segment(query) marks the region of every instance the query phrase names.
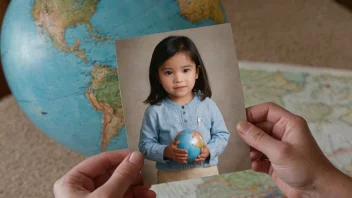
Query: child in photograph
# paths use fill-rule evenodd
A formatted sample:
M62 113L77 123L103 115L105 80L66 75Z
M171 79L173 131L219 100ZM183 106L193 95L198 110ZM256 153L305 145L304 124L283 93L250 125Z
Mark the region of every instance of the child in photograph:
M228 131L222 115L215 102L211 98L212 93L209 82L206 69L197 48L190 38L183 36L169 36L161 41L155 48L152 55L149 71L150 91L150 96L143 102L149 104L145 112L140 133L139 149L143 154L146 159L156 161L158 183L162 183L215 175L219 174L217 166L218 162L218 156L223 152L227 145L230 134ZM202 137L204 145L199 156L192 163L187 163L187 150L176 148L180 142L175 140L176 135L182 130L188 130L197 131Z

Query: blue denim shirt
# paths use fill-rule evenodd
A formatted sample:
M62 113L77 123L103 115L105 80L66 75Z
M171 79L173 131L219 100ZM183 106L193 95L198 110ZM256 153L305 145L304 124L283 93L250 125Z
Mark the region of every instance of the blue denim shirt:
M158 104L150 105L145 112L140 133L139 149L146 159L156 161L156 168L159 170L181 170L196 167L205 167L217 165L218 161L218 156L223 152L227 145L230 134L228 131L221 113L214 101L208 97L201 102L201 96L196 92L194 97L188 104L182 105L177 104L167 98ZM163 157L164 151L170 142L173 141L178 132L188 129L191 129L199 131L207 144L210 152L210 156L200 164L193 163L185 164Z

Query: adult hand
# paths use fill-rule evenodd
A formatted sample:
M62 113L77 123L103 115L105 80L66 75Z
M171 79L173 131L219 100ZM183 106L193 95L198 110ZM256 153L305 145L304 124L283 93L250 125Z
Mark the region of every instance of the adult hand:
M151 186L143 186L141 171L144 161L142 154L138 152L134 152L131 154L126 150L119 150L115 151L107 152L90 157L83 161L72 169L65 175L54 183L54 193L56 198L88 198L93 197L116 198L127 197L125 198L140 197L156 197L155 193L149 189Z
M237 129L239 135L251 148L252 170L267 173L286 196L291 197L317 196L320 197L347 197L351 195L351 189L352 183L351 178L343 174L331 164L320 149L311 133L305 120L299 116L295 115L284 109L272 103L266 103L247 108L247 121L238 122Z

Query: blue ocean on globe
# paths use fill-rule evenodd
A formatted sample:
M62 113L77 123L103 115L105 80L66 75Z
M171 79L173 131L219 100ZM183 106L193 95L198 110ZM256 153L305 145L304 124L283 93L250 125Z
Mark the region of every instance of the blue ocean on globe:
M188 154L187 159L187 163L194 163L194 160L201 154L201 150L203 146L203 140L199 133L195 131L191 130L184 130L180 132L179 132L175 139L176 140L180 141L180 142L177 146L177 148L187 150Z
M42 131L55 141L72 150L87 156L94 155L103 151L127 148L126 130L121 112L118 91L111 89L118 86L117 73L118 66L115 49L115 40L163 32L213 25L227 21L225 15L222 21L217 22L211 17L205 17L201 20L192 21L193 16L181 16L182 9L189 9L179 5L185 1L169 0L69 0L62 1L42 0L12 0L4 18L1 35L1 59L5 75L12 92L18 103L30 120ZM197 9L205 9L207 5L192 9L197 13ZM203 4L202 0L196 3Z

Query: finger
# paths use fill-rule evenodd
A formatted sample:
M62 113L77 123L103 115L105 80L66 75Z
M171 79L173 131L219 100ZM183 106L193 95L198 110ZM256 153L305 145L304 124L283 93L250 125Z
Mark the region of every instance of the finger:
M247 119L250 122L259 122L268 121L274 124L275 124L283 117L287 119L288 118L294 115L285 109L273 103L264 103L262 104L261 104L249 107L246 109Z
M271 164L270 161L266 160L254 160L256 161L252 161L252 169L257 172L260 172L268 174Z
M187 160L187 157L176 157L176 160L179 161L183 161Z
M171 147L176 147L177 145L176 146L176 141L174 139L170 144L173 146Z
M175 158L179 160L184 160L188 158L188 156L177 156L176 154Z
M147 189L150 189L151 187L151 185L137 185L133 186L133 188L136 187Z
M174 148L174 152L178 153L179 154L187 154L188 153L187 150L182 149Z
M250 155L252 161L255 160L259 160L268 159L268 157L259 151L252 151L251 150Z
M175 153L177 154L174 154L178 157L186 157L187 159L188 154Z
M237 124L236 128L239 135L248 145L263 153L264 154L270 158L268 159L274 158L278 150L280 150L284 145L283 143L271 137L260 129L250 123L245 121L242 121Z
M129 187L126 191L123 196L123 198L134 198L133 191L132 187Z
M204 153L200 155L202 159L203 158L206 158L207 156L207 154L204 154Z
M200 161L204 161L205 159L206 158L201 155L197 156L198 157L194 160Z
M251 122L251 123L265 132L270 135L273 130L274 125L275 124L269 121L262 121L260 122Z
M118 167L114 167L112 168L107 170L101 175L96 178L94 182L96 187L97 188L98 188L103 185L106 181L108 181L111 176L116 169ZM143 180L141 172L140 174L138 174L136 179L133 181L132 185L141 185L143 184Z
M200 162L205 160L205 158L201 157L194 160L197 162Z
M118 150L107 152L102 153L88 158L83 161L73 168L70 172L71 172L83 174L88 177L92 179L94 179L98 176L102 174L105 170L115 167L122 162L125 157L129 154L129 151L125 149L126 150Z
M143 155L139 152L133 152L133 153L126 157L123 161L116 169L108 181L94 192L95 193L97 197L112 197L110 196L118 197L122 197L123 195L131 185L140 173L142 167L144 162Z
M149 189L151 187L147 188L144 186L135 186L137 187L133 187L132 192L133 192L133 196L137 198L155 198L156 196L155 192Z
M285 128L284 121L283 123L279 123L275 124L268 121L262 121L264 122L260 122L252 123L252 124L259 128L271 136L278 140L281 140L284 134L286 126Z
M257 151L255 148L251 147L250 148L251 153L253 151Z
M137 186L132 186L128 188L128 189L123 196L123 198L132 198L145 197L149 197L150 193L147 192L152 190L149 190L151 186L145 186L139 185Z
M139 174L138 173L136 178L132 183L132 185L143 185L143 176L141 172Z
M263 156L263 152L262 154L261 152L254 149L250 151L250 154L251 160L255 160L259 159Z
M187 160L177 160L176 158L176 162L177 161L180 163L187 164Z
M107 171L105 172L101 175L97 177L94 181L95 185L95 188L98 188L104 184L105 184L106 180L107 182L108 180L111 176L112 175L110 171Z

